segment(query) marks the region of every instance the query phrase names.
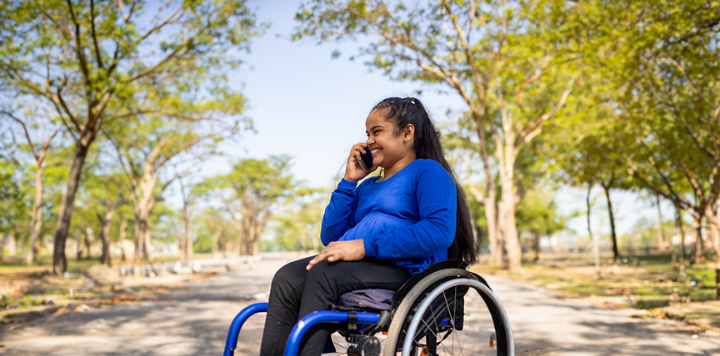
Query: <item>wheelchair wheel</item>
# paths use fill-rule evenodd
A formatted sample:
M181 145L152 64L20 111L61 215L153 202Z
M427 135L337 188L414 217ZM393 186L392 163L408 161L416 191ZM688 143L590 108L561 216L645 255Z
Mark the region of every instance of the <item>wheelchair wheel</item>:
M515 354L511 327L505 311L500 302L487 285L482 282L472 273L462 269L451 268L437 271L424 278L411 289L394 312L382 350L383 356L396 356L399 352L404 356L429 355L492 355L511 356ZM471 305L473 310L468 310Z

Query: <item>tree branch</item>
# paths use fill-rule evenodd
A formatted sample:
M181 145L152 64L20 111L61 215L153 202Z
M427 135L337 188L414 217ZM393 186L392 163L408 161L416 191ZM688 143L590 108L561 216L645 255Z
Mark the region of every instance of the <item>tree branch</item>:
M573 77L570 82L567 89L563 93L560 99L550 112L542 115L541 117L533 122L522 130L515 143L515 148L518 149L529 142L541 132L541 125L556 115L556 114L565 104L572 90L576 77Z
M36 161L40 158L37 154L25 123L21 120L16 117L11 113L3 110L4 111L0 111L0 114L4 114L8 116L17 122L23 127L26 138L29 145L31 149L33 155Z
M99 68L104 69L104 65L102 59L99 46L97 37L95 29L95 25L94 20L95 22L94 0L90 0L91 14L91 33L93 38L94 46L94 50L96 58L97 63Z
M88 67L84 52L84 47L82 44L81 31L80 26L75 15L74 9L72 4L72 0L67 0L67 5L68 5L72 20L75 27L75 35L74 35L76 44L75 51L79 61L80 69L85 79L86 88L86 92L89 98L90 94L90 80Z

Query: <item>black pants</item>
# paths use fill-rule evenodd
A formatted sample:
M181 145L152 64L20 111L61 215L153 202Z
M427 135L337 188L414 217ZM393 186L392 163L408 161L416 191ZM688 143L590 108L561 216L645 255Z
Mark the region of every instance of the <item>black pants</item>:
M261 355L266 356L282 355L290 332L299 319L315 311L329 309L331 305L336 303L340 295L358 289L380 289L397 290L410 276L406 269L395 265L391 262L368 259L350 262L342 261L329 263L324 261L316 265L309 271L305 269L311 257L288 263L276 273L272 282L266 320L261 347ZM306 333L300 348L301 355L317 356L321 354L330 331L330 324L318 324Z

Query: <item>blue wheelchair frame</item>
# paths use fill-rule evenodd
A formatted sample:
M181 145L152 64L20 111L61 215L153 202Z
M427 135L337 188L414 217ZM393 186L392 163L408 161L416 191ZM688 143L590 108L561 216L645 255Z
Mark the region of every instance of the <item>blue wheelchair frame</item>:
M309 314L296 323L289 335L284 352L284 356L294 356L298 354L301 341L307 331L312 327L320 323L331 323L335 324L348 322L350 313L356 314L357 320L357 324L378 324L381 314L364 312L353 312L322 310ZM268 302L252 304L244 309L236 316L232 322L229 330L223 355L226 356L233 356L236 349L240 330L249 317L257 313L267 312ZM440 326L448 326L450 321L446 318L440 324Z
M304 335L310 328L319 323L343 323L348 321L348 312L322 310L314 312L304 317L294 326L289 335L284 353L285 356L293 356L298 354L301 341ZM249 306L244 309L236 316L231 325L225 345L224 356L233 356L237 345L240 330L247 319L254 314L267 311L268 303L257 303ZM357 324L374 324L378 322L380 317L379 314L363 312L353 312L357 315Z

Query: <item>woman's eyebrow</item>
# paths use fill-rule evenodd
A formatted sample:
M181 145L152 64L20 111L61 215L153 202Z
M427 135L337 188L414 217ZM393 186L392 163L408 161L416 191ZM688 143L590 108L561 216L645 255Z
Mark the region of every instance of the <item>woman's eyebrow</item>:
M377 128L383 128L383 125L376 125L372 127L371 127L369 131L372 131L376 129ZM366 133L368 132L367 130Z

